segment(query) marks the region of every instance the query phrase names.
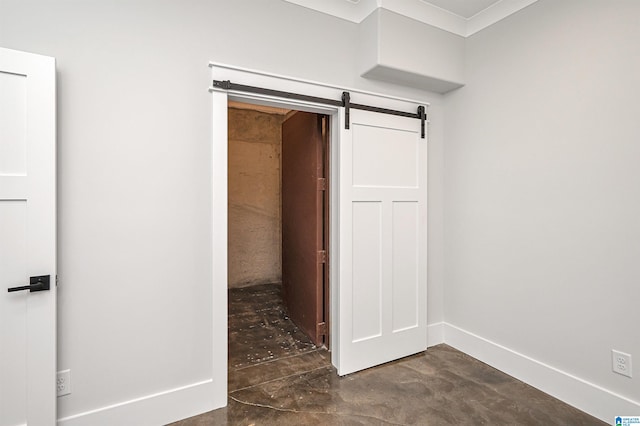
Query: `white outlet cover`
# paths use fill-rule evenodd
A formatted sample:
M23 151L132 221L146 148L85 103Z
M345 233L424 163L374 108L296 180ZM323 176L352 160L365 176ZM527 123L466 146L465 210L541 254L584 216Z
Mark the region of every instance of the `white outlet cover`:
M632 378L632 359L631 355L626 353L615 350L612 350L612 368L613 372Z

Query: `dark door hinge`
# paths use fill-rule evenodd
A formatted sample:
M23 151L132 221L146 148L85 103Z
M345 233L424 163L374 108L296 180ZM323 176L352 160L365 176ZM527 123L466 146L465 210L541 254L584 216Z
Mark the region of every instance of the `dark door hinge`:
M327 189L326 186L326 178L318 178L317 183L317 190L320 191L324 191Z
M319 251L318 252L318 263L322 263L322 264L326 263L327 259L326 252L325 250L321 250Z
M319 336L326 336L327 334L327 327L326 322L321 322L317 324L316 329L316 334Z

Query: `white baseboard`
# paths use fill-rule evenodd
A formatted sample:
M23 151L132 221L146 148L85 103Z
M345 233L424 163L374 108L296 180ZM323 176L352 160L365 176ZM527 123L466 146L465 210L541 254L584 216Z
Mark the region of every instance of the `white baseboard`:
M610 424L617 415L640 415L640 402L634 401L548 365L450 324L444 322L443 327L444 343L449 345L554 397Z
M429 324L427 327L427 347L431 347L440 344L444 343L444 328L445 322L439 322L434 324Z
M155 426L169 423L200 414L226 405L226 395L222 398L215 398L213 380L204 381L108 406L62 418L57 421L58 426L106 426L130 424Z
M445 343L483 362L608 423L612 422L616 415L638 415L640 411L640 403L627 398L503 346L445 322L427 325L427 343L429 347ZM226 386L222 395L217 395L212 379L185 386L58 419L58 426L109 426L117 424L130 424L154 426L173 422L226 406Z

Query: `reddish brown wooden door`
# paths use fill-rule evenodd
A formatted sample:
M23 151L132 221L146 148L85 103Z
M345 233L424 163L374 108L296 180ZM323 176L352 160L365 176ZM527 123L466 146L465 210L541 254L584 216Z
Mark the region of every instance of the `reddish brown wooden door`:
M325 270L324 231L324 199L325 195L324 156L325 147L322 128L323 124L322 117L316 114L304 112L296 112L283 123L282 132L282 268L284 300L292 320L309 335L316 345L323 345L323 336L326 332L323 295Z

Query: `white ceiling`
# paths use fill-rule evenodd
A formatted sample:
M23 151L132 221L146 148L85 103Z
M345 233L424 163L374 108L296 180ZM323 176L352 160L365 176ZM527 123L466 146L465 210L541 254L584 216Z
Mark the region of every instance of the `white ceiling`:
M383 8L464 37L469 36L499 21L537 1L538 0L284 0L298 5L354 22L359 23L378 8Z
M466 19L468 19L503 0L421 0L427 3L429 3Z

